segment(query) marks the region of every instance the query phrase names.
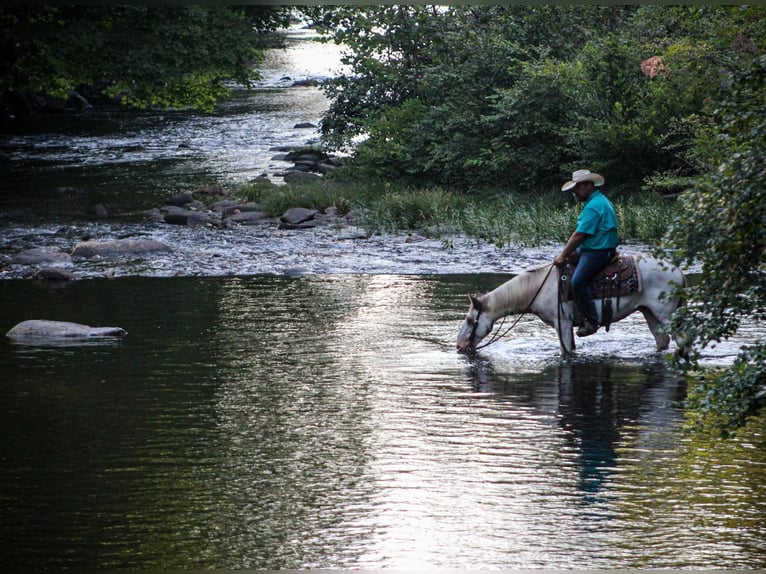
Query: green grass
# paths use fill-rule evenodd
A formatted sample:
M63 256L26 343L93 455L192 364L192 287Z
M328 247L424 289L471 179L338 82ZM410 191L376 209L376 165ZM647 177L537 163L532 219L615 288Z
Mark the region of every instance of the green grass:
M470 195L437 187L429 188L411 188L378 181L362 182L331 179L326 181L286 185L263 183L243 185L238 192L239 197L259 203L267 216L276 217L291 207L304 207L323 211L329 207L335 207L341 215L354 210L358 224L371 232L418 232L434 238L461 234L501 246L508 245L536 246L548 242L565 242L573 230L580 207L569 194L554 190L524 193L509 191L475 191ZM676 202L653 193L614 199L623 241L659 242L676 213Z

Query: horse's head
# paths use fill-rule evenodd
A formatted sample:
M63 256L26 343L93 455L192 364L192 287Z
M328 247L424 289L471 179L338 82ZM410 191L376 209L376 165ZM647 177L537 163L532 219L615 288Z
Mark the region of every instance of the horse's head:
M458 350L463 352L475 350L477 344L492 331L493 326L493 322L483 303L481 298L477 295L469 295L470 301L470 306L458 334L456 346Z

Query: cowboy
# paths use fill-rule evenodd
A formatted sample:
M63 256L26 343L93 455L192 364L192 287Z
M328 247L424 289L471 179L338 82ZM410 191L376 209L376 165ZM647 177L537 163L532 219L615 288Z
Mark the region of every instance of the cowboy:
M590 287L592 281L614 256L619 242L616 213L612 204L598 188L603 185L605 180L601 175L582 169L574 172L571 179L562 186L562 191L572 191L578 202L584 204L578 218L576 227L560 254L555 257L553 263L560 267L564 265L567 259L576 250L580 256L572 278L573 299L584 318L584 324L576 331L579 338L597 333L599 326L598 316Z

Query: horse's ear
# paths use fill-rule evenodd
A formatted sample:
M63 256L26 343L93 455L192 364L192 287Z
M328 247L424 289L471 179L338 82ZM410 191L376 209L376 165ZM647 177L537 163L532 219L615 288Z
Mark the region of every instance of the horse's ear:
M478 311L482 309L482 304L480 300L477 295L469 295L469 297L472 307Z

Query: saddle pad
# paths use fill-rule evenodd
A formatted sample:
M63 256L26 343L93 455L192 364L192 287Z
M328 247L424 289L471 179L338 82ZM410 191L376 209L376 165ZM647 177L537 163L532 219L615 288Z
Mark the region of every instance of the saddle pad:
M591 291L595 300L609 297L617 297L641 292L641 282L633 255L619 255L613 258L610 262L591 284ZM561 280L565 288L566 300L572 300L571 278L575 268L568 264L561 271Z

